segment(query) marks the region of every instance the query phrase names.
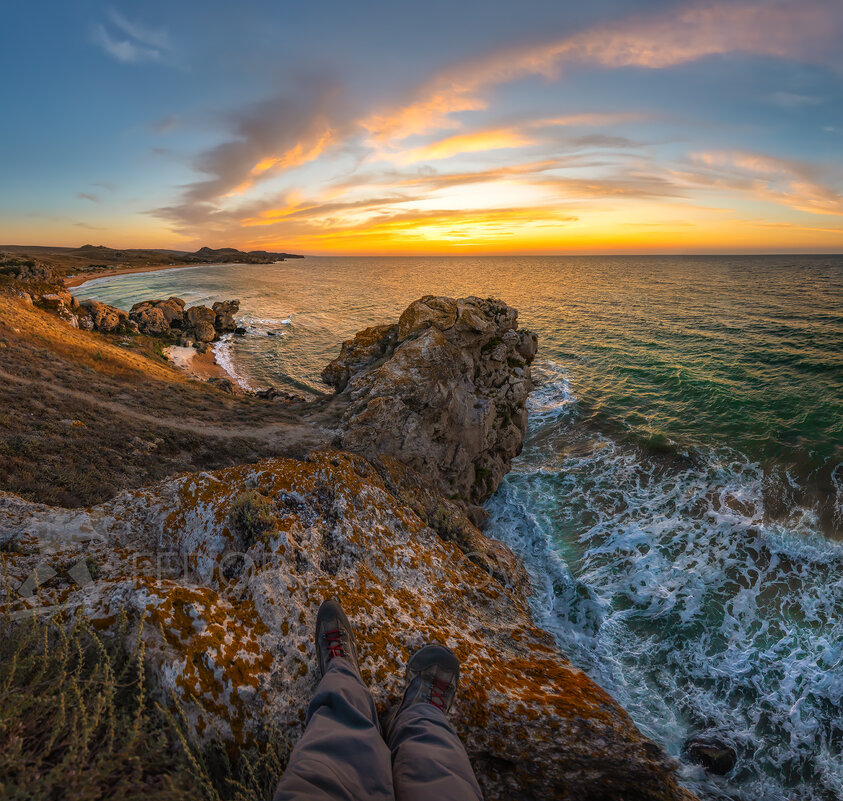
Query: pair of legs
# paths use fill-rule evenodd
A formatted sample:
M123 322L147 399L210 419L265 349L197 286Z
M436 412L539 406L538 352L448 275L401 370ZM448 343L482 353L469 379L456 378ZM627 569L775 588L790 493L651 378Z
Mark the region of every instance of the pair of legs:
M322 678L308 709L306 730L293 751L287 768L281 779L273 801L475 801L483 800L463 745L446 717L457 689L459 666L454 654L442 645L426 645L408 661L407 688L403 700L381 733L374 701L359 675L355 640L349 623L336 600L324 602L317 617L316 644Z

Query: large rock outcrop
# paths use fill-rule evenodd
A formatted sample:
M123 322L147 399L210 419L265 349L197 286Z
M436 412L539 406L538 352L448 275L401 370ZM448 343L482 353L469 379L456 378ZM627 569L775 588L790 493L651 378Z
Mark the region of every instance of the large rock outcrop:
M435 639L452 647L461 659L463 678L453 718L488 799L678 800L692 798L674 782L671 760L638 732L627 715L606 693L560 654L550 636L533 625L527 601L529 588L518 560L503 546L485 538L462 514L460 506L438 496L423 478L391 457L370 462L357 455L328 451L305 460L279 459L171 479L86 510L54 509L0 493L0 545L8 578L0 589L0 603L28 615L30 605L84 608L100 631L133 641L139 626L159 698L177 697L199 741L218 735L233 744L262 744L269 720L295 740L302 731L306 706L318 679L311 629L319 602L330 595L339 595L357 628L362 672L382 713L400 699L404 662L419 645ZM120 628L124 610L132 625Z
M198 344L209 343L218 339L221 334L233 332L236 328L235 314L239 309L239 300L218 301L210 308L201 304L186 308L185 301L177 297L171 297L163 300L147 300L134 304L129 314L131 320L136 322L141 333L173 340L177 339L183 343Z
M389 453L434 482L443 493L479 505L493 493L521 448L527 425L526 399L531 387L530 366L538 347L535 334L517 327L517 311L501 301L471 297L461 299L427 296L409 305L396 324L368 328L343 344L339 356L324 369L323 377L347 403L339 429L338 443L342 448L370 456Z

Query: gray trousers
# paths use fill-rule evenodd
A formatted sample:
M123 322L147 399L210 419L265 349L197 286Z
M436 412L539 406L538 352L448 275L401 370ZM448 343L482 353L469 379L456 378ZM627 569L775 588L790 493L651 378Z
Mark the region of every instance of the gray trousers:
M442 801L482 801L482 796L463 745L442 711L426 702L410 705L393 720L385 737L381 733L374 702L371 694L346 659L337 657L332 660L308 708L306 729L293 751L273 801Z

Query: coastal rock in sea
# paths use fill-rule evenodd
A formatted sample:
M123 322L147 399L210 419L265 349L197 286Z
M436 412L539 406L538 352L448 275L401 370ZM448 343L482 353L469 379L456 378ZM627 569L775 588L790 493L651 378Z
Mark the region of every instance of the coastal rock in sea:
M429 295L409 305L396 324L367 328L342 345L340 355L325 368L322 379L337 389L345 406L339 428L338 446L369 456L390 453L435 483L444 494L458 497L471 504L480 504L492 494L522 446L527 420L525 402L531 387L530 365L538 348L536 334L517 328L517 311L498 300L470 297L457 300Z
M734 768L737 761L737 754L733 746L723 740L710 736L698 736L688 740L685 745L685 751L690 759L706 768L709 772L719 775L724 775L728 773Z
M133 307L129 317L138 324L140 332L152 336L164 336L170 334L170 327L162 310L156 306L152 305L143 305L138 308Z
M83 509L50 508L0 492L0 548L5 551L6 587L25 589L47 558L58 574L38 587L38 605L85 610L103 636L124 636L132 649L139 626L149 669L145 684L161 704L178 700L192 734L201 743L219 735L235 753L240 745L265 748L269 721L294 743L303 732L306 706L319 679L312 641L315 612L324 597L339 596L356 628L362 674L382 714L402 697L405 660L422 644L437 640L456 650L462 666L461 686L451 717L469 755L487 801L519 798L648 801L688 801L693 797L676 784L673 761L638 731L622 707L559 652L551 636L534 626L528 603L529 586L519 561L507 548L484 537L452 502L437 494L425 478L389 457L372 461L344 452L321 451L304 461L278 458L217 471L177 476L146 488L126 491L110 502ZM97 576L78 580L86 558L99 566ZM13 611L30 607L15 593ZM470 556L457 541L473 542ZM128 630L120 627L123 611L128 615Z
M153 308L158 308L162 313L166 321L168 326L182 328L183 312L185 303L182 299L175 297L171 297L165 300L158 299L141 301L133 305L130 311L130 315L134 318L146 309Z
M211 342L216 338L217 334L215 327L215 323L216 315L212 310L203 305L197 305L186 309L184 313L185 327L193 330L196 340L200 342Z
M232 300L215 302L212 306L212 310L215 315L215 327L219 333L228 333L235 332L237 325L234 315L239 311L240 301L236 299Z
M183 313L185 302L179 298L175 297L171 297L166 300L156 302L155 306L161 310L169 326L175 328L181 328L183 323Z

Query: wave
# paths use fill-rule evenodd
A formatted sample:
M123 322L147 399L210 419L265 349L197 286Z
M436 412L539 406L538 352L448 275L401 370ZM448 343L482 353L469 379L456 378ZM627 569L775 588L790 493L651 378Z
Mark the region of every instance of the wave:
M524 559L534 584L533 606L538 623L553 633L563 651L616 697L644 732L680 759L685 739L704 732L729 740L739 754L738 768L729 777L711 777L696 766L683 762L681 778L704 798L822 801L843 796L843 707L843 619L843 547L821 536L814 510L794 507L786 518L771 522L766 515L763 468L732 449L698 450L694 459L678 459L583 426L565 369L547 362L535 370L538 385L530 400L530 432L524 452L489 504L489 533L510 545Z
M216 361L222 369L231 376L242 389L252 392L255 388L244 375L240 373L235 364L233 351L232 334L225 334L214 344L213 349Z

